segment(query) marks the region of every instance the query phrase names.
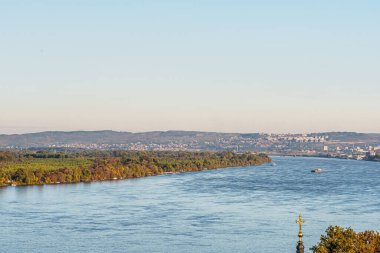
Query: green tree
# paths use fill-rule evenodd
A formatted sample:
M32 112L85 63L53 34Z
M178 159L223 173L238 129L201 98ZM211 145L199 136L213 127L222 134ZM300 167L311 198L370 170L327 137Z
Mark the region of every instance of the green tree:
M330 226L326 231L326 235L322 235L319 243L312 248L313 253L376 253L380 252L380 234L375 231L366 231L357 233L353 229L349 228L344 228L337 226Z

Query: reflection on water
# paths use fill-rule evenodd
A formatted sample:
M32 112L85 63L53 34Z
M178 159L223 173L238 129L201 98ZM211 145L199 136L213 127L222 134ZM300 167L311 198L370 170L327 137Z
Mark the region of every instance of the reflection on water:
M275 166L243 167L170 175L128 180L85 184L57 185L25 187L11 187L0 189L0 252L183 252L295 252L297 237L297 227L295 221L298 213L302 213L306 221L304 225L305 243L307 249L318 241L320 235L330 223L352 227L357 230L370 229L380 230L380 163L330 159L281 157L274 157ZM323 168L325 173L310 173L312 168Z

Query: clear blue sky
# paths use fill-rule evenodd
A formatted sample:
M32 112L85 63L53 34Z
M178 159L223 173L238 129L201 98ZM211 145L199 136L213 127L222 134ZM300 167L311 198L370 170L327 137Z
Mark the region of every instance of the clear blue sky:
M319 1L256 0L198 0L138 0L132 1L100 0L0 0L0 133L17 133L50 130L85 130L108 129L127 131L167 130L172 129L238 132L295 132L340 131L380 132L380 1L323 0Z

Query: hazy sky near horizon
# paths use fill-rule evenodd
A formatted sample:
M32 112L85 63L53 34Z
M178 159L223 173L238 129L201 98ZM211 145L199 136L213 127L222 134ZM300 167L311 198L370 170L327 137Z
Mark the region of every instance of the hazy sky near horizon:
M237 132L296 132L341 131L380 132L380 1L362 0L331 1L251 0L137 0L133 1L101 0L0 0L0 133L18 133L51 130L93 130L108 129L124 131L177 130L195 130Z

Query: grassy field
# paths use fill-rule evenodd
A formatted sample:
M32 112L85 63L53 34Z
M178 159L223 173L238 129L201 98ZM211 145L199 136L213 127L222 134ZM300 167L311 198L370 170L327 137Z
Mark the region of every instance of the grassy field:
M8 162L10 161L0 163L0 169L4 172L14 172L18 170L18 169L22 169L34 171L52 171L64 168L72 169L80 167L90 167L93 163L95 158L80 157L78 158L54 158L32 159L27 159L20 161L14 161Z

